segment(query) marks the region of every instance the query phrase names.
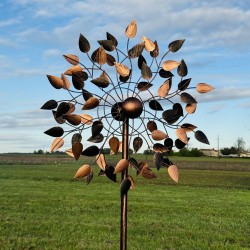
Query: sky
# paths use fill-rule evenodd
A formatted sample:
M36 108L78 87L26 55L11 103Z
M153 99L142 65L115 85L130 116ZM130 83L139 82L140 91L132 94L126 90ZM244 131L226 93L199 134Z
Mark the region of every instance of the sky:
M68 54L76 54L84 61L86 57L81 53L78 47L78 41L80 33L87 37L91 44L92 51L98 47L97 40L106 39L106 31L117 37L121 48L126 46L125 28L135 18L138 26L137 36L131 44L138 43L143 35L157 41L161 50L167 50L169 42L178 39L185 39L183 46L176 54L170 54L166 60L184 59L188 67L188 77L192 78L191 85L195 87L197 83L208 83L216 89L206 94L195 94L198 104L196 112L187 117L187 122L196 125L198 129L204 132L209 140L210 145L203 144L197 141L194 136L190 136L189 147L217 149L219 144L220 148L234 146L238 137L244 138L246 149L250 149L250 88L249 78L250 60L250 3L246 0L218 0L214 1L180 0L171 1L165 0L129 0L125 1L117 0L88 1L66 0L1 0L0 5L1 12L0 21L0 96L1 100L0 111L0 153L11 152L32 152L39 149L48 150L54 138L42 133L50 128L57 125L50 112L39 109L49 99L59 100L65 96L63 92L55 89L49 84L46 74L59 76L70 66L61 55ZM67 149L67 144L61 149Z

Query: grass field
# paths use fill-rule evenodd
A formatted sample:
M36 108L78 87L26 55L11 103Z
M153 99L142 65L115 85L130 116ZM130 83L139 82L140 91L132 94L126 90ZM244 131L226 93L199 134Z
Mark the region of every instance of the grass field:
M119 232L120 208L119 183L113 183L106 178L97 176L98 168L94 165L94 179L88 186L84 183L72 180L76 170L83 162L65 161L59 158L36 161L28 160L29 164L17 160L18 157L7 163L3 161L0 167L0 249L119 249ZM185 250L194 249L250 249L250 169L248 160L242 162L240 171L229 171L226 167L232 163L230 158L222 170L204 170L203 166L198 168L199 164L195 166L195 170L180 168L180 183L176 186L168 176L165 168L158 171L156 179L149 180L134 176L136 188L129 191L128 206L128 249L181 249ZM207 158L207 165L215 164L212 160ZM181 159L173 160L182 163Z

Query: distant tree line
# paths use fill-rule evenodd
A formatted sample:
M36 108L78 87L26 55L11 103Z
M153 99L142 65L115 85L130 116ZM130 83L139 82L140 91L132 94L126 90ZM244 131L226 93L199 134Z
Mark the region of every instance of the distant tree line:
M203 153L199 151L200 150L196 148L192 148L190 151L188 148L185 147L181 149L177 152L176 152L172 150L171 151L168 155L171 156L175 156L192 157L200 157L205 155ZM144 154L151 155L153 155L155 152L152 150L144 150Z

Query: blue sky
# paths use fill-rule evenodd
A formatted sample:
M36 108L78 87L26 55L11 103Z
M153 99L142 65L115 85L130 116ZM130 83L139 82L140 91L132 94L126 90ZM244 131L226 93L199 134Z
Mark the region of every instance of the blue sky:
M138 33L134 43L140 41L142 34L157 42L162 50L167 49L168 44L175 39L186 39L182 49L167 59L184 59L188 66L189 72L188 77L191 77L193 86L200 82L205 82L215 87L215 91L202 95L197 95L198 107L194 115L188 117L187 121L195 125L206 134L210 142L210 146L197 142L192 135L188 146L202 148L217 148L217 139L219 135L220 147L229 147L234 145L238 137L243 137L247 149L250 149L250 86L249 82L250 56L250 6L249 1L220 0L214 1L178 0L173 1L161 0L116 1L112 0L101 1L49 0L2 0L0 4L1 13L0 20L0 93L1 102L0 109L0 153L9 152L32 152L39 149L49 150L53 138L43 134L44 131L56 125L50 113L39 109L47 100L54 99L59 100L64 94L60 91L53 89L46 78L46 74L59 75L71 66L63 59L62 54L76 54L82 59L82 55L78 48L78 39L80 33L84 34L97 49L97 40L105 39L106 31L110 32L120 41L127 41L123 31L133 19L137 19Z

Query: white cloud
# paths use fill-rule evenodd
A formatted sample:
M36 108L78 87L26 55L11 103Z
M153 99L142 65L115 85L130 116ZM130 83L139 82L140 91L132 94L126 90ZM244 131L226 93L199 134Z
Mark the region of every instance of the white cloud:
M12 18L14 19L0 20L0 28L13 25L14 24L16 24L20 22L18 19Z

